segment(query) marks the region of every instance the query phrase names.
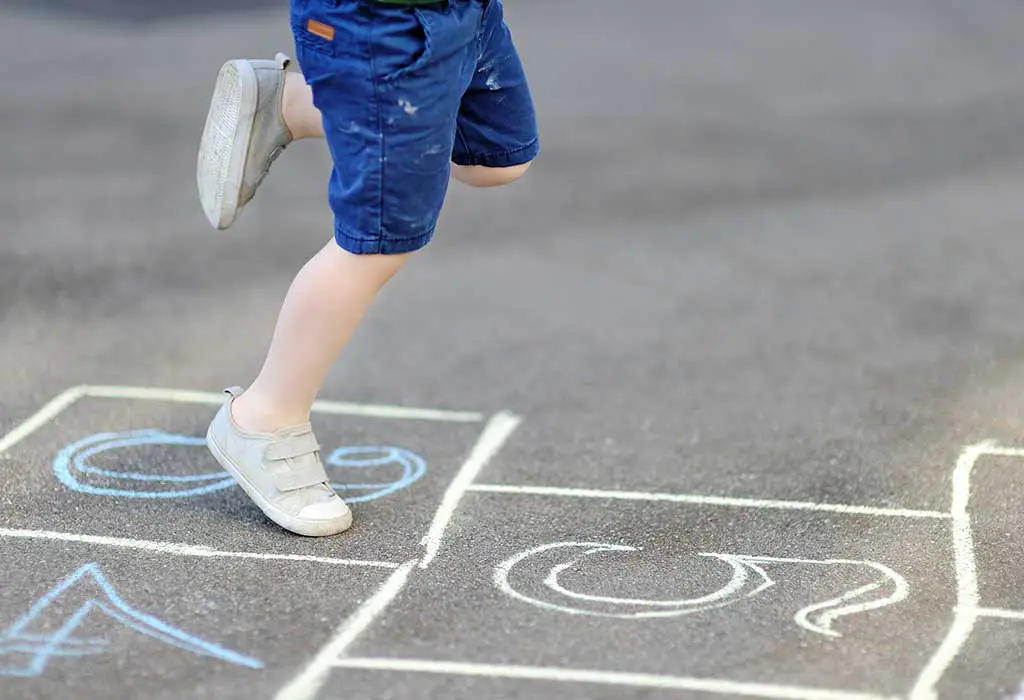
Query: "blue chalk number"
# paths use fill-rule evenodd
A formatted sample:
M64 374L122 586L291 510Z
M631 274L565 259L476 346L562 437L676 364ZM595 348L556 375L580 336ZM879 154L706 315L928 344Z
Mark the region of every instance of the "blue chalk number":
M233 478L218 466L205 450L205 438L174 434L154 429L136 431L100 433L79 440L62 449L53 462L54 475L69 489L91 495L154 499L187 498L211 493L234 486ZM379 447L349 446L335 449L324 461L332 485L347 502L356 503L374 500L406 488L421 478L426 471L426 463L421 457L408 450L396 447ZM155 446L181 448L194 454L189 463L210 464L216 468L183 475L142 472L138 467L147 461L137 456L115 458L111 454L120 450ZM128 462L132 468L121 466Z

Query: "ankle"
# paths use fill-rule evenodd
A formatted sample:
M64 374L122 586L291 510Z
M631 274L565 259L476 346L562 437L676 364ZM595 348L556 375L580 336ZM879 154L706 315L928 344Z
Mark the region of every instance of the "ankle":
M251 433L272 433L276 431L309 422L309 412L295 411L284 411L259 393L250 388L232 401L231 406L231 416L236 425L243 431Z

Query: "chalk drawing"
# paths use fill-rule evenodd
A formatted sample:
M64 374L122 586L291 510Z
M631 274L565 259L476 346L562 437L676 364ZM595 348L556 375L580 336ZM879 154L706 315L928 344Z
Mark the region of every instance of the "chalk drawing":
M426 471L426 465L423 459L410 451L395 447L341 447L331 453L325 462L326 466L340 470L344 469L355 470L380 469L393 465L401 466L401 475L395 480L383 483L366 483L332 482L332 485L348 503L357 503L377 499L405 488L420 479ZM361 495L351 495L360 491L365 492Z
M583 594L565 587L559 579L566 570L580 567L581 560L596 554L640 552L641 548L625 545L594 542L560 542L543 545L517 554L496 566L493 581L498 588L512 597L538 607L570 614L630 619L682 616L722 608L759 595L777 584L764 568L775 564L855 567L870 569L874 580L831 599L801 608L794 616L795 624L808 631L830 637L842 636L832 626L838 618L888 606L904 600L910 591L904 578L884 565L869 561L832 559L818 560L700 552L698 556L722 562L728 569L728 580L716 590L700 596L668 600L633 599ZM540 581L558 602L553 602L517 591L510 580L513 569L527 561L535 568L551 565L547 575ZM535 588L538 577L528 575L524 579ZM566 561L566 550L573 552Z
M176 435L157 430L140 430L128 432L95 434L68 445L59 452L53 463L54 473L63 484L73 490L94 495L139 498L184 498L206 494L232 486L234 480L227 472L220 469L204 473L189 475L174 475L145 473L96 468L90 460L102 453L124 448L156 445L205 447L205 438ZM124 482L122 489L84 483L83 478L101 477L100 481Z
M264 668L259 660L237 653L183 632L152 616L138 611L128 605L119 595L94 561L83 565L32 605L29 611L0 635L0 676L36 677L42 674L50 660L56 657L79 657L103 653L109 647L106 640L94 637L75 637L75 633L92 612L98 611L132 630L191 653L254 669ZM4 657L17 658L28 656L19 663L2 664Z
M177 475L100 468L93 462L101 454L121 449L154 446L205 448L205 438L174 434L155 429L102 433L89 436L66 447L59 452L53 463L54 474L64 485L73 490L94 495L152 499L189 498L232 487L235 483L230 474L220 468L195 474ZM407 487L421 478L426 471L426 464L421 457L405 449L394 447L342 447L333 451L325 461L325 466L338 472L371 473L371 479L344 480L331 483L349 503L359 503L383 497ZM203 460L212 462L205 453L197 453ZM396 478L389 478L395 471L401 471Z

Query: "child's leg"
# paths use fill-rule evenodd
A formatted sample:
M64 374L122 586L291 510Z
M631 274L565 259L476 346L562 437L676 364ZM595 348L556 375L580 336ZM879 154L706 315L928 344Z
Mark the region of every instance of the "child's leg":
M404 263L407 256L353 255L330 243L301 270L285 300L269 352L261 372L245 394L235 402L234 415L241 425L259 432L308 420L310 407L331 365L339 356L377 292ZM481 18L482 36L480 60L459 107L454 159L450 174L457 180L474 187L495 187L513 182L525 174L538 150L536 120L526 77L498 0L492 0ZM295 138L324 138L323 116L314 102L313 91L300 73L287 73L282 96L282 118Z
M452 176L461 183L474 187L483 188L492 188L510 184L521 178L526 172L530 166L530 162L506 166L463 165L452 164Z
M380 289L406 261L408 255L352 255L331 241L318 252L300 271L290 287L279 316L267 357L260 373L247 390L233 402L232 414L240 428L253 432L271 432L283 427L308 421L310 408L330 367L340 355L363 315ZM313 101L312 91L300 72L288 72L283 75L284 83L281 98L282 119L293 140L324 138L323 117Z
M471 82L462 99L457 124L457 135L453 156L453 176L462 182L476 187L493 187L513 182L524 174L539 151L538 128L534 105L523 65L504 17L502 0L487 0L481 23L479 60Z
M299 272L286 296L263 368L251 386L234 402L233 415L240 427L253 432L271 432L283 427L308 421L310 409L331 366L339 357L365 312L381 288L403 265L409 255L352 255L331 241L314 256Z
M284 75L285 81L282 99L282 115L287 127L292 133L295 140L310 138L324 138L323 123L323 118L318 108L314 105L312 91L299 72L289 72Z
M284 62L261 66L250 84L266 87L240 101L251 110L232 109L229 104L253 62L230 62L226 80L218 85L203 141L210 189L215 195L227 172L240 173L242 199L248 201L277 154L294 136L325 137L335 162L327 197L335 216L334 240L313 257L296 278L285 300L263 369L247 391L234 388L211 424L206 437L211 452L269 517L287 529L306 535L331 535L349 528L352 514L330 486L308 418L312 404L332 363L338 358L373 298L409 255L430 242L445 197L461 97L471 83L476 64L476 37L484 6L477 0L452 0L415 11L388 5L305 0L293 4L292 22L304 79L313 89L308 94L283 72ZM232 219L240 208L222 197L217 212Z

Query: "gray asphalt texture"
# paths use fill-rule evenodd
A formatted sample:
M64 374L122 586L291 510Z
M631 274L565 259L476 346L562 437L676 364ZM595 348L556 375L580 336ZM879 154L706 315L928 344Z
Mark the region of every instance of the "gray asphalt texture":
M524 421L478 478L479 483L637 491L949 511L952 470L964 446L988 439L1010 446L1024 443L1024 29L1024 7L1010 0L774 1L512 0L505 8L529 72L539 112L544 153L526 178L508 189L479 191L453 185L437 237L385 290L321 393L324 399L516 414ZM224 60L292 51L286 8L176 3L5 3L0 16L0 436L71 386L108 384L210 391L248 382L260 366L281 301L295 272L330 234L325 194L330 161L322 142L290 146L234 228L216 233L205 222L194 190L195 153L217 68ZM957 599L949 521L626 500L469 492L451 522L439 554L347 651L354 656L605 670L906 696L949 629ZM6 698L274 698L390 574L388 569L307 562L186 556L62 540L0 537L0 692ZM421 555L420 539L483 426L319 415L313 421L324 446L394 445L423 457L428 472L408 488L354 506L355 526L338 539L300 539L273 526L233 486L190 498L133 498L74 492L56 478L54 465L65 446L97 433L150 429L201 437L215 407L208 405L84 398L1 456L0 528L128 538L250 552L401 562ZM491 582L498 564L521 551L566 540L643 547L642 551L591 555L560 575L563 586L589 595L636 599L694 598L724 586L724 569L699 553L877 561L910 584L906 601L835 620L839 638L815 634L794 623L796 611L871 582L860 573L810 565L764 566L778 585L738 604L685 616L627 619L563 614L514 600ZM718 698L739 694L405 672L335 669L317 698ZM1024 461L983 457L972 481L973 532L982 606L1024 610L1021 537ZM102 585L89 577L18 635L17 621L53 587L90 562L131 609L263 665L256 669L168 644L93 611L36 673L26 672L44 644ZM983 619L938 684L941 699L1013 698L1024 677L1024 621ZM95 468L186 477L218 470L201 446L135 447L96 457ZM555 558L523 563L511 583L538 598Z

